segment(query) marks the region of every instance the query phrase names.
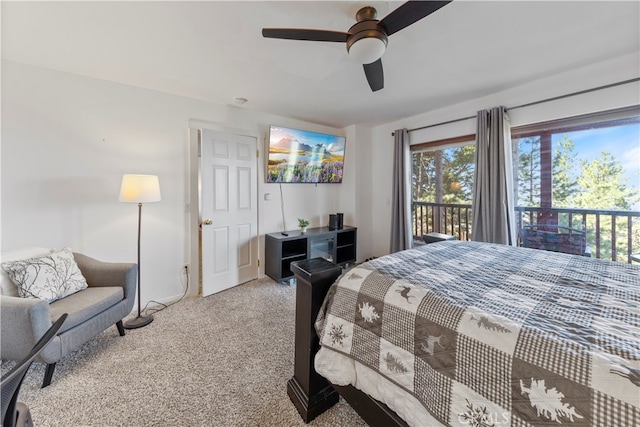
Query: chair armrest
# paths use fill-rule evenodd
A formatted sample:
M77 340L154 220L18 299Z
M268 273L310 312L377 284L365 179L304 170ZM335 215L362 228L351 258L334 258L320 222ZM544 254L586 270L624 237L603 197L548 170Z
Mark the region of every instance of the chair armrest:
M15 360L19 360L29 353L39 338L52 326L49 304L44 300L5 296L0 296L0 334L1 338L0 353L2 359Z
M116 286L123 287L124 293L124 298L134 298L135 296L137 273L137 265L134 263L113 263L100 261L82 254L74 253L74 258L80 270L87 281L89 287L103 287Z

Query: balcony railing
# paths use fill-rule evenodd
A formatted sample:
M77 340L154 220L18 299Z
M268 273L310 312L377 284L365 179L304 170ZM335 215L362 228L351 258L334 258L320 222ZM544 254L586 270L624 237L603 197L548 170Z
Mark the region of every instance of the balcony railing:
M458 240L471 240L472 206L465 204L442 204L426 202L414 202L412 204L413 231L414 239L421 239L423 234L435 232L448 234L456 236Z
M607 259L631 263L631 253L640 252L640 211L629 211L589 209L525 207L519 206L515 208L518 231L525 225L532 225L540 223L550 223L575 228L585 228L587 235L587 244L591 251L592 256L603 259ZM422 235L432 232L444 233L453 235L460 240L471 240L472 234L472 206L467 204L443 204L413 201L412 206L413 232L415 240L421 241Z

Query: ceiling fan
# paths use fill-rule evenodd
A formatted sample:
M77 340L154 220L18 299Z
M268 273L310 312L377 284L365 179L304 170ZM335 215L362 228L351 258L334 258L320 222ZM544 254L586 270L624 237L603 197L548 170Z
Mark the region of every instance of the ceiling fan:
M357 22L346 32L326 30L295 28L263 28L262 33L263 37L269 38L331 42L345 42L349 55L363 64L365 74L372 91L381 90L384 86L383 71L381 57L386 50L388 36L393 34L431 14L451 1L408 1L390 13L381 20L376 20L377 12L374 7L368 6L359 9L356 15Z

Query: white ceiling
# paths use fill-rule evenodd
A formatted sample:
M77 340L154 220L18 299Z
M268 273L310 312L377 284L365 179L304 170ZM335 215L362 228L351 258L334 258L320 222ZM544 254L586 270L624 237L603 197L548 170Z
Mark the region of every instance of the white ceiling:
M246 97L250 102L240 107L337 127L389 122L516 86L531 80L640 50L640 1L613 2L609 1L497 1L493 2L456 0L428 17L391 36L384 56L385 88L373 94L369 88L361 66L347 57L345 44L266 39L261 36L262 27L300 27L346 31L355 21L356 10L368 4L377 8L379 20L403 2L313 1L80 2L2 2L2 58L23 63L219 103L233 104L233 97Z

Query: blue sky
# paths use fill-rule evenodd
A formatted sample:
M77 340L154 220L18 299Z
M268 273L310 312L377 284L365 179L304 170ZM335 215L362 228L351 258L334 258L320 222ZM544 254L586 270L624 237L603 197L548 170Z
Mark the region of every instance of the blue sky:
M552 140L555 149L555 143L565 135L573 141L575 148L576 160L584 159L590 162L600 156L602 152L610 152L620 163L625 171L626 184L631 187L640 188L640 124L632 124L623 126L595 129L553 135ZM632 210L640 210L640 202L632 206Z
M610 152L620 163L624 167L628 185L640 188L640 124L632 124L623 126L590 130L571 132L564 134L557 134L552 137L553 145L565 135L572 139L575 146L574 152L577 154L577 159L585 159L589 161L599 157L602 152Z

